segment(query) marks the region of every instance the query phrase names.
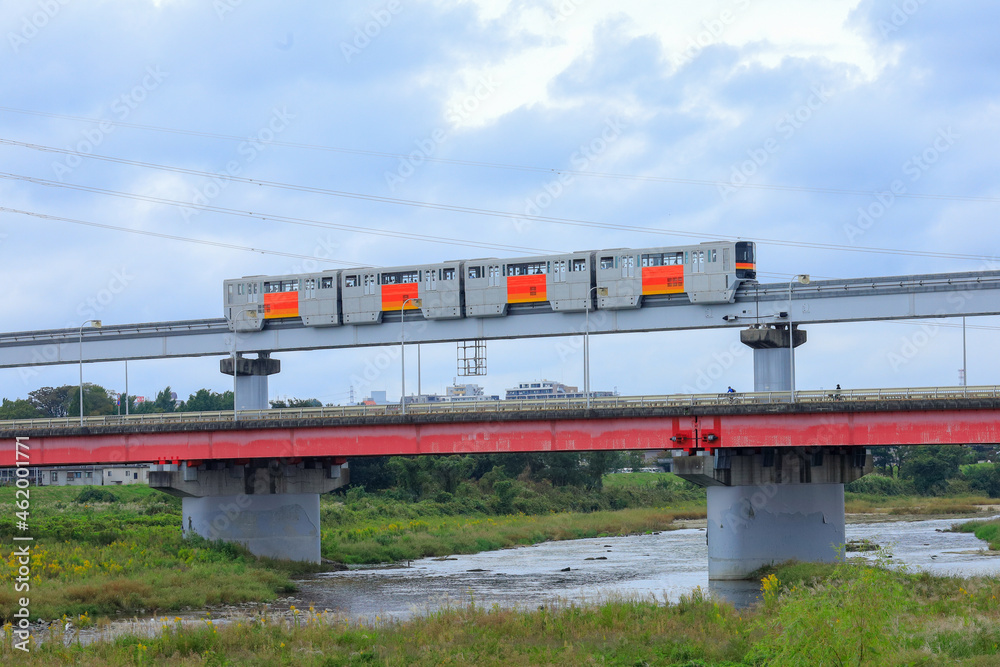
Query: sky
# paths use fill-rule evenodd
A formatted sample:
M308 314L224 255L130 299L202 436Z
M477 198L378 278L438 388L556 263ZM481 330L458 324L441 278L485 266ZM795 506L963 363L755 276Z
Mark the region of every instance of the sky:
M760 281L781 283L802 272L819 279L997 269L1000 147L1000 4L983 0L674 0L389 0L343 3L266 3L240 0L4 0L0 12L0 279L5 288L1 332L77 327L92 317L116 324L221 317L223 279L365 265L394 266L487 256L513 257L571 250L684 244L721 237L756 241ZM953 386L963 362L960 319L933 322L816 325L796 355L797 388ZM753 357L735 330L595 336L591 340L591 387L634 395L753 389ZM283 353L281 373L268 379L271 398L299 397L341 404L380 389L399 397L398 361L367 375L384 349ZM494 395L523 381L549 379L582 386L583 360L578 347L558 338L488 343L488 376L472 379ZM203 387L220 392L232 386L213 357L129 363L129 393L151 396L168 384L183 398ZM967 336L969 384L1000 384L995 342L1000 318L969 318ZM23 398L36 387L78 383L78 367L0 370L0 397ZM455 345L442 343L421 349L421 389L440 394L457 377ZM84 379L123 391L123 363L87 365ZM407 389L414 390L416 355L407 354ZM499 216L442 210L441 206L489 209Z

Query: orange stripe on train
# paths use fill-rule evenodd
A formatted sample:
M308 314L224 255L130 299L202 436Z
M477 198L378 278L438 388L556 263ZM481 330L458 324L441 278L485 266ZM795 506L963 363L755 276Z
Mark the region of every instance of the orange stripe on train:
M755 270L755 263L736 263L735 266L738 269L742 269Z
M418 283L414 282L412 283L406 283L381 286L382 306L382 311L397 310L402 309L405 302L405 310L415 310L417 307L413 301L406 302L407 299L415 299L419 297Z
M299 307L298 292L281 292L277 293L267 293L263 295L264 309L264 319L272 319L294 317L299 316Z
M547 301L546 277L543 273L542 275L515 276L507 276L507 303L518 303L541 302Z
M684 292L684 267L680 265L672 265L668 266L642 267L642 295L674 294Z

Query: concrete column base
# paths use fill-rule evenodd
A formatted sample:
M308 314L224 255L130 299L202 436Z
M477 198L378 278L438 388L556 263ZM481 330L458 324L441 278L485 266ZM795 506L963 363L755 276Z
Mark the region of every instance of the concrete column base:
M222 540L243 544L256 556L315 563L320 563L320 518L319 495L315 493L255 495L234 495L199 497L184 497L182 501L184 534L187 538L193 533L210 540Z
M845 542L844 484L770 484L761 486L708 486L708 568L710 580L729 580L746 579L758 568L794 559L805 562L833 562L840 553L839 549Z

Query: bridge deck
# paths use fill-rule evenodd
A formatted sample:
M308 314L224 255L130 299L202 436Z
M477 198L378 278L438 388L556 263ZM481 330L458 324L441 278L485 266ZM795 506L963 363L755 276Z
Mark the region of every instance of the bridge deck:
M849 400L837 399L826 392L804 392L803 402L758 402L759 395L713 395L713 402L685 397L688 402L619 397L617 407L608 398L589 411L573 400L564 405L499 405L491 412L407 406L408 415L393 413L399 406L380 406L377 415L340 408L278 410L247 414L233 422L232 412L156 415L154 419L108 418L79 427L78 419L0 423L0 466L67 464L270 458L356 457L360 456L555 451L785 447L838 447L937 444L1000 444L1000 399L995 388L971 387L946 390L868 390ZM28 438L16 452L15 437Z

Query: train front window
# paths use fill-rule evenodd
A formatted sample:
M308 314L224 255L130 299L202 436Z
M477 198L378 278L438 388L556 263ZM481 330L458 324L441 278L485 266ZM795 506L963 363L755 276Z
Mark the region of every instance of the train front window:
M736 263L747 263L751 264L754 263L754 244L749 242L738 242L736 245Z

